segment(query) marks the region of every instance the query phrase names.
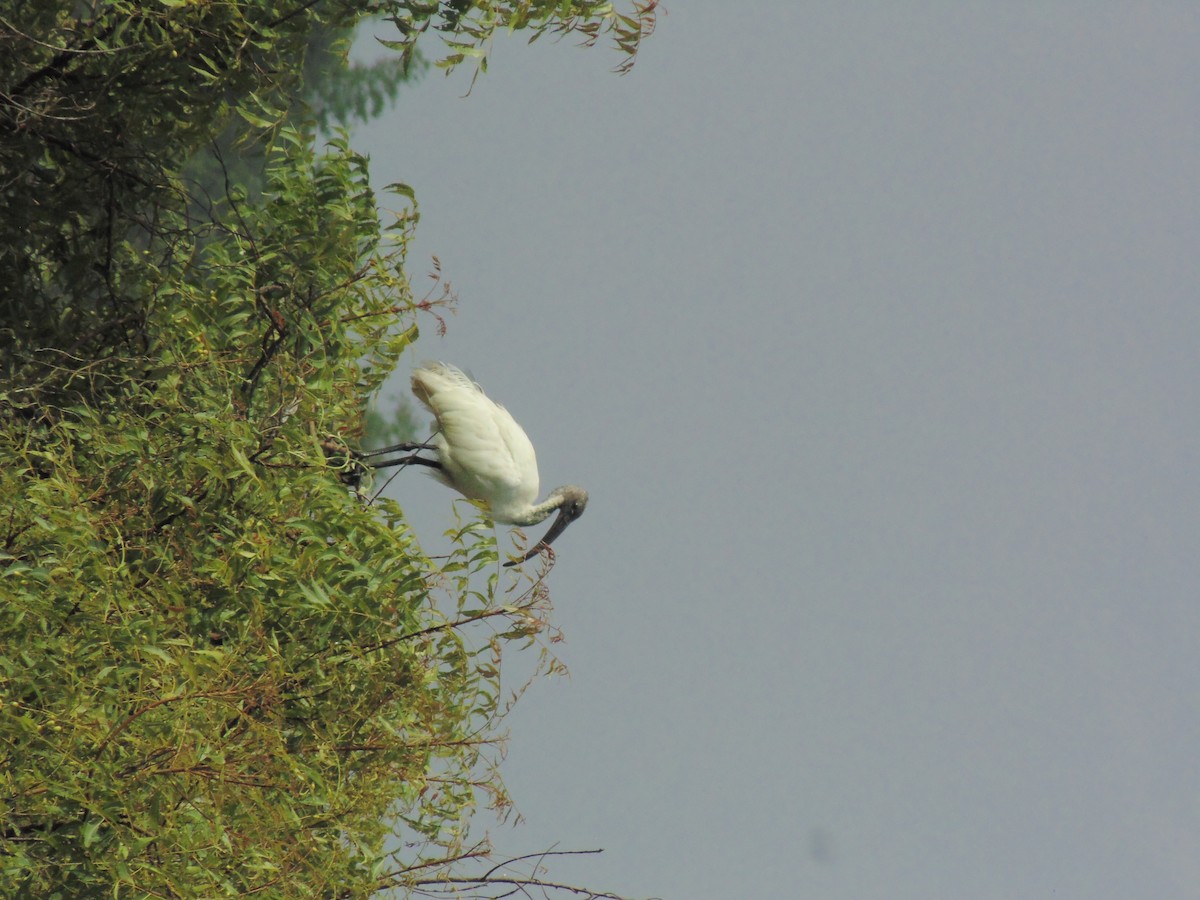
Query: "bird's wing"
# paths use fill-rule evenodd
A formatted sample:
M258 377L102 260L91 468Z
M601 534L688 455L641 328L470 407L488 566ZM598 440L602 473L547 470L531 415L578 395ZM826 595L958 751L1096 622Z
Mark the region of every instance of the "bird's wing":
M430 363L417 369L411 378L414 395L434 416L440 433L439 452L448 479L463 495L488 502L495 518L503 521L518 509L535 502L539 485L535 452L526 434L505 409L488 398L477 384L456 367L441 363Z

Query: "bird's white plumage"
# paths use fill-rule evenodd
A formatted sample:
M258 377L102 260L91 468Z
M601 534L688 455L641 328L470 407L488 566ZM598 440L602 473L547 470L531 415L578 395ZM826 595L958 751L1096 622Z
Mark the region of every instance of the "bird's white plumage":
M412 378L412 392L434 416L436 433L433 440L443 471L439 473L443 481L469 498L487 502L496 521L512 524L532 524L549 514L549 509L534 518L539 481L535 450L527 435L505 408L489 399L481 388L457 367L442 363L427 363L414 371Z
M536 502L539 484L536 456L530 439L507 411L487 397L481 388L458 368L442 363L426 363L412 373L412 392L434 417L434 434L430 443L405 443L356 453L359 460L374 460L391 453L406 452L411 455L369 463L374 468L414 465L429 466L446 485L487 506L494 521L520 526L536 524L557 510L559 515L540 541L523 555L504 564L511 567L540 553L550 553L550 544L587 509L588 495L582 487L567 484L554 489L541 503ZM433 449L438 457L434 461L413 452Z

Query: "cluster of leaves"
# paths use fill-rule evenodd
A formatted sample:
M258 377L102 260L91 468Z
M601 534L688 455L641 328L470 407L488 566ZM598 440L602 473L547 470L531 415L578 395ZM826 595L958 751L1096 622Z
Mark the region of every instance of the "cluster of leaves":
M362 161L341 145L317 160L296 134L282 133L261 205L242 207L236 194L215 207L187 252L156 253L155 303L143 312L143 352L88 362L49 347L23 357L39 378L7 386L0 455L0 586L0 807L5 894L78 896L117 886L161 896L214 895L288 885L298 894L366 890L377 884L389 813L400 815L425 838L453 848L481 747L463 739L490 713L473 656L455 630L431 631L439 575L414 545L397 508L369 509L356 502L326 465L320 439L358 421L364 396L387 372L416 329L392 330L407 290L386 253L368 243L377 217ZM164 233L178 243L186 226L163 213Z
M387 11L386 16L397 28L398 39L381 42L401 53L404 60L409 61L415 52L417 36L431 29L442 34L448 53L436 61L437 67L449 70L469 60L477 64L476 74L486 71L490 43L498 32L528 31L530 44L545 35L578 37L584 46L594 46L601 37L608 37L623 57L614 69L623 75L632 69L642 39L651 35L655 29L658 0L634 0L630 14L620 13L609 0L521 0L517 2L489 2L485 0L435 0L431 2L406 3Z
M507 801L495 771L501 648L545 641L547 598L541 582L516 582L500 597L495 543L477 518L459 531L451 558L435 562L421 552L395 503L364 503L339 480L340 448L360 439L367 404L417 335L417 317L447 300L447 292L416 297L402 267L417 215L411 190L394 186L400 213L382 229L365 162L340 136L316 150L317 125L362 114L414 66L417 37L432 28L450 47L449 64L479 52L497 28L576 31L592 41L607 28L631 55L653 14L653 3L626 18L595 2L401 2L397 0L0 0L0 403L0 894L34 896L216 896L266 891L279 896L349 896L453 882L454 865L479 854L465 845L468 818L481 792L502 808ZM373 13L401 25L398 66L352 74L342 92L306 87L315 55L344 62L351 27Z

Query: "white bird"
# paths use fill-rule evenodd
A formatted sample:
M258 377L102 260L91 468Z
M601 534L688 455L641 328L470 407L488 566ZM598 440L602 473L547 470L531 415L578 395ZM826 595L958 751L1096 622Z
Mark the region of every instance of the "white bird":
M583 488L569 484L554 489L541 503L536 502L539 486L536 453L527 435L504 407L493 402L473 380L458 368L444 363L425 363L414 371L411 382L413 394L434 417L432 442L427 444L405 443L358 454L366 458L399 451L436 450L436 461L415 455L371 465L377 468L415 463L433 468L437 477L466 497L486 504L494 521L517 526L536 525L558 509L558 516L541 541L520 559L504 564L508 567L533 556L549 546L585 509L589 497Z

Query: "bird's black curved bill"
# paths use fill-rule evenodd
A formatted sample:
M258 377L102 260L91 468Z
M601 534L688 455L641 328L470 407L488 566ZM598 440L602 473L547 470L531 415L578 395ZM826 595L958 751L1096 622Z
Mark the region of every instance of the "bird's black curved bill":
M566 507L560 509L555 521L547 531L541 540L519 559L504 563L504 567L512 567L537 555L549 546L566 528L577 516L570 514Z

